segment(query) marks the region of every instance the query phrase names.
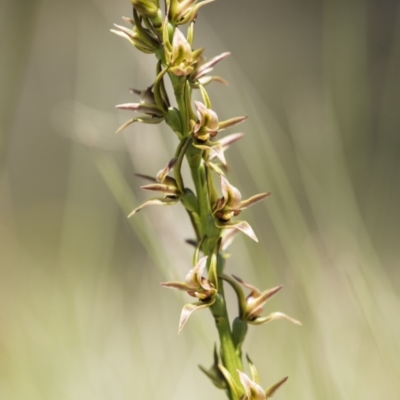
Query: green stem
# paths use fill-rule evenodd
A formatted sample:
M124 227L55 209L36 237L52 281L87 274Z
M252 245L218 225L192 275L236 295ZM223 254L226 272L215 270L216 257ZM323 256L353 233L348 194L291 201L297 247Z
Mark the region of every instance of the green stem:
M207 170L203 158L203 151L191 145L186 150L186 156L190 169L197 197L200 221L200 235L203 240L201 249L205 255L210 256L216 251L221 234L221 230L216 227L210 204L210 198L209 187L210 181L207 177ZM215 321L219 336L222 356L222 360L224 367L228 370L240 391L242 387L238 375L237 370L243 370L242 361L236 350L233 338L225 300L223 285L223 281L220 277L218 280L218 294L215 302L210 308ZM190 128L188 102L185 96L185 80L174 76L170 75L182 121L183 131L183 137L188 137L190 134ZM218 255L217 267L218 275L222 275L223 263L222 255ZM232 395L228 393L230 399Z

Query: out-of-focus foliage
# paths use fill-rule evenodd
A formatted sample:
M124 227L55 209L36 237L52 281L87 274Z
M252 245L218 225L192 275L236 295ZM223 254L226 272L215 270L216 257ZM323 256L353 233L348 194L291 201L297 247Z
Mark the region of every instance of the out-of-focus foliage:
M128 221L125 216L144 199L134 172L153 175L165 164L176 143L173 134L161 126L133 126L119 136L112 135L125 116L114 110L114 104L132 101L127 87L145 88L154 74L153 58L139 54L107 31L121 15L130 16L129 1L22 1L2 0L0 6L0 160L0 399L12 400L188 399L216 398L215 391L194 363L212 364L207 355L214 339L212 319L194 315L178 341L177 330L180 309L187 299L160 288L158 282L183 278L190 267L190 251L182 241L192 235L187 218L179 207L146 210ZM275 398L397 400L400 394L399 245L400 211L399 159L400 139L400 20L396 1L310 1L220 0L201 10L195 42L205 46L208 58L227 50L233 53L217 70L232 83L228 88L216 85L210 91L221 118L244 113L251 118L240 127L247 133L237 148L233 145L227 155L243 195L270 190L273 195L263 204L245 212L262 245L240 237L226 268L259 287L285 286L273 305L304 322L302 328L278 322L250 330L248 349L266 386L289 374L289 381Z

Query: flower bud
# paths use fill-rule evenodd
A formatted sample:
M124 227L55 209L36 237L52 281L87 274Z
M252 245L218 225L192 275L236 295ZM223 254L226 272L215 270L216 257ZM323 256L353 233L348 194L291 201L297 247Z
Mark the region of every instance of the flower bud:
M157 16L159 8L158 9L157 1L155 0L131 0L131 2L135 9L139 14L148 18L153 18Z
M114 24L114 26L119 30L110 30L114 33L128 40L139 50L143 52L148 54L155 53L159 46L160 45L158 39L152 35L150 31L140 26L136 25L131 29L126 28L122 26Z
M169 16L169 20L176 25L180 25L185 24L194 20L200 7L201 7L215 0L205 0L200 3L196 4L198 0L171 0L170 5Z

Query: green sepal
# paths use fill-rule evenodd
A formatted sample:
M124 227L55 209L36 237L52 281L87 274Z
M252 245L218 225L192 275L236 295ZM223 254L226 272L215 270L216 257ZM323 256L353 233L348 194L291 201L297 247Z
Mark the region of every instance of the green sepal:
M202 97L204 105L208 108L206 109L212 109L211 102L207 92L204 87L204 86L200 84L199 87Z
M189 120L195 120L197 119L197 115L194 112L192 108L191 92L192 92L190 85L191 84L187 81L185 82L184 91L184 97L186 108L187 116Z
M208 377L217 388L222 389L227 389L228 387L227 383L224 377L224 376L218 367L218 365L220 362L218 354L216 345L214 346L214 350L213 365L208 369L204 368L203 366L199 365L198 366L203 373Z
M218 290L218 283L217 264L217 255L214 253L213 252L209 258L208 273L208 280L212 283L213 283L216 289Z
M160 60L157 65L157 74L158 74L154 83L153 89L154 97L156 104L161 111L166 114L168 112L166 103L163 98L162 96L161 89L161 85L163 78L163 77L167 71L167 66L163 69L161 69L162 65Z
M187 32L187 40L192 47L193 47L194 37L194 25L195 25L193 21L192 21L189 26Z

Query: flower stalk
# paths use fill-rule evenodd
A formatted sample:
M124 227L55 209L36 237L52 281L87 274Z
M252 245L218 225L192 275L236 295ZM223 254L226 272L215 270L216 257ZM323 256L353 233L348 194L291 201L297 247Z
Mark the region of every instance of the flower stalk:
M137 49L146 54L155 54L157 61L154 82L144 90L131 89L133 93L139 96L139 102L117 105L117 109L142 113L131 118L118 129L117 134L133 123L157 124L165 121L180 141L173 157L155 176L137 174L149 182L141 188L158 194L133 210L129 218L148 205L170 205L181 203L186 210L193 227L196 239L188 241L195 246L193 261L184 280L160 283L165 287L183 291L196 300L183 306L179 323L180 333L193 312L207 308L211 311L218 332L219 344L214 350L213 364L210 369L201 368L217 387L226 391L228 398L232 400L268 399L286 381L287 377L265 390L259 385L257 371L248 357L252 378L245 373L242 358L242 347L249 324L257 325L278 319L285 319L296 324L301 323L278 311L265 317L261 316L264 304L283 287L279 286L269 290L261 291L236 276L232 277L225 272L226 249L237 232L241 232L258 242L252 227L245 221L236 220L237 216L248 207L268 197L270 192L258 194L243 201L240 191L229 182L226 176L227 162L224 154L231 144L243 137L243 133L235 133L216 139L221 132L245 121L245 116L234 117L224 121L220 121L205 87L212 82L227 83L223 78L208 75L218 63L231 54L226 52L207 61L203 48L193 49L194 31L194 21L200 8L214 0L166 0L161 5L159 0L131 0L133 8L133 18L123 18L131 25L130 29L116 24L113 32L126 39ZM229 319L224 290L224 283L231 285L237 295L239 312L232 324ZM187 188L181 174L182 164L186 158L195 190ZM170 79L177 108L171 106L164 79ZM194 90L199 90L202 101L194 101L192 95ZM184 25L188 25L186 37L183 31ZM243 288L251 291L246 298Z

